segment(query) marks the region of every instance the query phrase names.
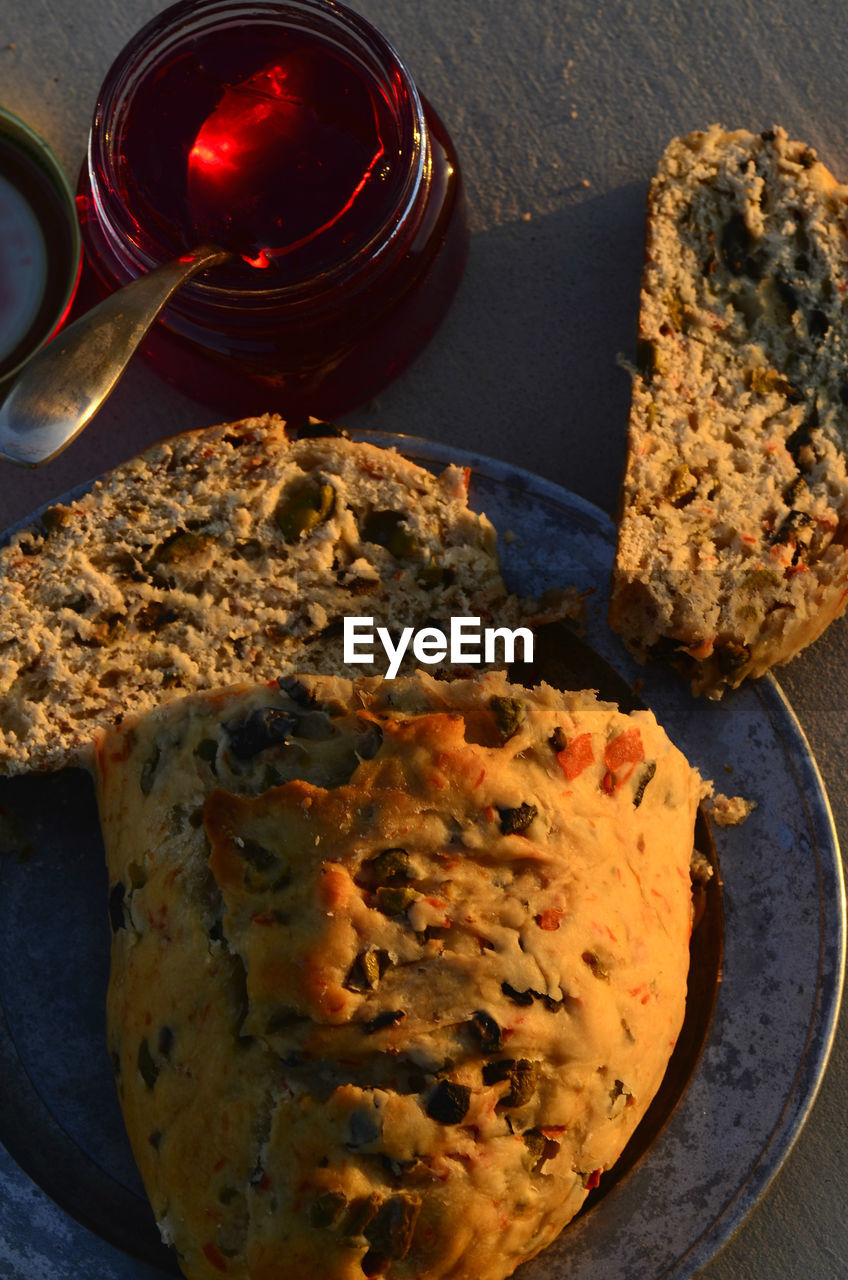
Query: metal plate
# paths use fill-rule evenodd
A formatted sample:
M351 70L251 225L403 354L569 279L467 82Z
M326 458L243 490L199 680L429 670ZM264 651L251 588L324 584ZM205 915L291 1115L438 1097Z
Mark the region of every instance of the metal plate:
M613 525L600 511L555 485L501 463L425 441L370 435L375 444L397 444L407 456L428 466L452 462L472 468L471 505L486 512L500 531L503 571L511 589L528 595L568 583L587 593L587 640L628 681L642 680L641 695L695 765L721 789L755 799L759 805L745 825L715 833L724 886L726 932L722 974L711 1022L702 1013L680 1073L689 1083L678 1102L676 1087L660 1109L658 1132L630 1169L572 1224L552 1247L516 1273L524 1280L685 1280L706 1264L765 1190L805 1120L827 1060L841 993L845 943L845 902L836 837L822 783L802 732L775 682L768 677L716 704L694 701L679 679L658 668L636 668L605 624L606 592L613 551ZM157 1241L123 1130L104 1041L103 1014L107 968L106 878L90 783L83 773L0 781L0 1142L0 1273L13 1280L155 1280L176 1270ZM703 1003L712 1004L709 962Z

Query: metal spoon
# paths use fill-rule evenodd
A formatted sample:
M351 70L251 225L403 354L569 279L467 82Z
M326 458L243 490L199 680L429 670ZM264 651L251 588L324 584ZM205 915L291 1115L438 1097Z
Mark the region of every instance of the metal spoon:
M233 253L217 246L203 245L181 258L161 266L118 290L59 333L28 362L0 408L0 457L22 466L35 467L54 458L82 431L113 390L152 323L176 290L198 273L232 259Z

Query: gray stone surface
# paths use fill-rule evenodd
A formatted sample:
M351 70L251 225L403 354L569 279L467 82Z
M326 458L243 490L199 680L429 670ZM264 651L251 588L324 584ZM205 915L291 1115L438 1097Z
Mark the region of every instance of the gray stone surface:
M718 0L688 4L681 0L483 0L360 0L355 6L392 37L453 134L463 159L473 236L469 267L454 309L429 349L379 403L351 416L355 424L439 439L526 466L613 511L622 459L629 386L616 357L632 354L643 234L643 201L652 165L670 136L714 122L757 129L779 123L814 146L839 176L848 177L848 27L840 0L802 7L785 0ZM848 1035L843 1017L821 1094L795 1149L764 1199L729 1245L701 1273L706 1280L827 1280L848 1275L848 1245L845 1093L848 1086ZM19 113L48 139L72 172L82 161L88 120L100 81L116 52L141 23L166 6L150 0L0 0L0 104ZM0 528L165 434L213 421L213 415L164 386L145 367L134 367L105 411L76 445L43 472L0 472ZM843 620L780 676L820 764L843 841L848 837L845 730L848 701L848 626Z

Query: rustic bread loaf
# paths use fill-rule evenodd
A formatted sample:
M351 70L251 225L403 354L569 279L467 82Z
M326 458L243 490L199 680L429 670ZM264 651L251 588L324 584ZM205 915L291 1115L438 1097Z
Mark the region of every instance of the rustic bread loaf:
M79 500L47 509L36 526L21 532L0 553L0 772L54 768L83 758L95 727L183 692L302 670L357 674L342 663L342 615L365 615L391 630L466 615L516 626L520 607L501 582L492 525L468 509L466 472L452 465L437 477L394 452L332 436L289 440L281 420L268 417L188 433L156 445L102 478ZM380 673L383 668L361 666L358 674Z
M297 1280L313 1274L324 1280L501 1280L552 1240L619 1155L660 1083L684 1016L691 917L689 867L700 780L647 711L627 716L590 694L510 686L501 672L471 680L437 681L424 674L391 682L309 676L191 696L105 731L96 751L99 804L108 860L113 937L107 1032L128 1132L160 1228L190 1280Z
M848 187L838 184L809 148L776 129L757 135L714 127L670 143L649 192L646 260L641 293L639 367L635 374L610 619L638 656L666 655L690 675L694 691L716 696L796 654L842 612L848 590L848 478L845 471L848 436L848 314L846 310Z

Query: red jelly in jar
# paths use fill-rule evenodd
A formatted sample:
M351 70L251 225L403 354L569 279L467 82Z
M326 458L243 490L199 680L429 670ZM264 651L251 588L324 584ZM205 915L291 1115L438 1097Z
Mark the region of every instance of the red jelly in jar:
M222 412L240 415L275 410L292 419L336 416L368 399L399 373L429 340L450 305L465 264L468 242L460 169L450 138L387 40L358 14L325 0L243 3L226 0L187 0L166 10L138 33L112 67L97 102L79 200L87 258L104 293L203 242L219 243L233 252L232 262L195 279L176 296L147 338L145 353L163 377Z

